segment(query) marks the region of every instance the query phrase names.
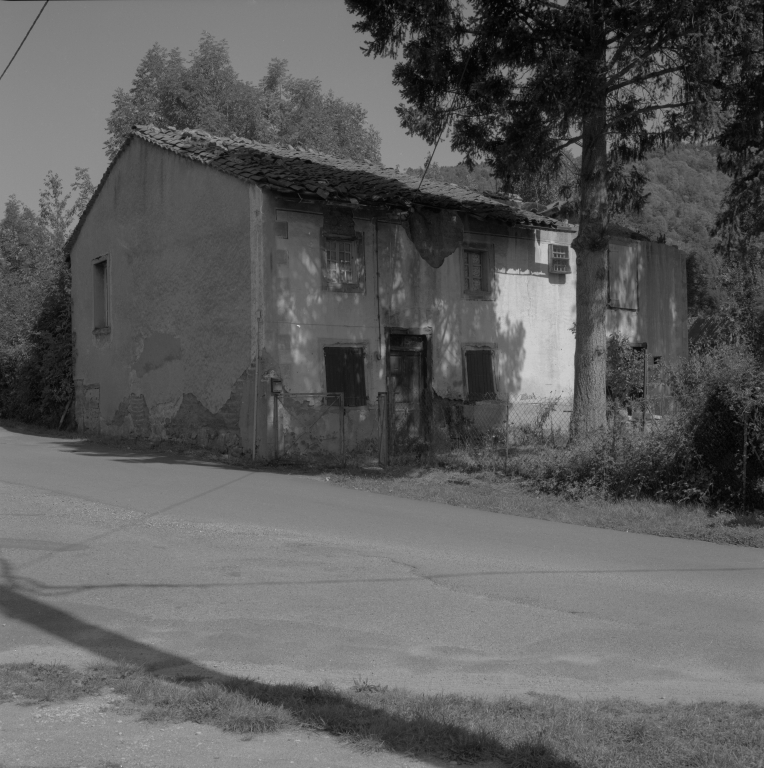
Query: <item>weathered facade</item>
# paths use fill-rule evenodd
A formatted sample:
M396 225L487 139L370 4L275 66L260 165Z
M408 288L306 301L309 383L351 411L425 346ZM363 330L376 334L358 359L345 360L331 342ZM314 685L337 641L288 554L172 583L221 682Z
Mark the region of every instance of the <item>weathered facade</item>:
M391 419L408 420L407 431L426 438L428 407L438 398L488 402L498 397L537 402L559 396L559 408L569 410L573 381L575 278L574 228L519 206L441 184L413 181L387 169L341 161L307 151L269 147L238 139L220 140L198 131L163 131L150 127L135 129L104 178L70 242L75 348L76 417L79 429L195 442L225 450L254 450L258 457L271 457L329 402L320 393L341 393L344 406L342 425L328 418L320 439L331 443L343 428L347 450L361 450L379 440L378 395L389 392ZM636 240L614 240L611 249L611 307L608 323L668 362L686 351L685 263L676 249Z

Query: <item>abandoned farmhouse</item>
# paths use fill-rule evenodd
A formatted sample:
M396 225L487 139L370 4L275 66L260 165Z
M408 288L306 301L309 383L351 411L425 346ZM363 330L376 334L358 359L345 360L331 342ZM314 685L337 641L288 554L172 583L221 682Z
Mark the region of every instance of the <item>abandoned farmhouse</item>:
M269 458L279 453L321 409L342 412L340 421L326 419L326 441L339 429L350 451L379 441L384 427L426 440L432 402L451 399L488 409L496 399L533 405L554 397L557 409L570 410L573 384L576 257L571 245L576 227L507 199L403 175L392 169L333 158L309 150L266 145L237 138L216 138L202 131L136 126L111 164L67 245L71 262L77 424L80 430L178 440ZM608 331L619 330L653 359L676 360L687 353L686 262L676 248L632 238L626 233L612 237L610 246Z

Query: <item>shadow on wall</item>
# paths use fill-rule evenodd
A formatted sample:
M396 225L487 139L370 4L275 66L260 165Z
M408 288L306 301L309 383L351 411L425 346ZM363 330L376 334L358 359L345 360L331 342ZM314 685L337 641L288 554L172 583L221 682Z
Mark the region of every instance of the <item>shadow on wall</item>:
M129 663L160 679L166 679L193 690L201 682L211 683L255 701L283 707L298 726L318 728L341 738L368 742L370 738L388 752L407 755L418 752L419 759L434 766L442 765L442 756L468 755L474 760L498 757L510 765L522 765L531 768L580 768L577 763L560 757L540 740L525 740L508 747L489 735L442 720L419 715L413 720L383 709L375 702L367 704L348 693L328 687L320 688L299 683L273 684L221 674L180 655L170 653L83 620L37 599L36 592L47 587L36 582L16 577L9 562L0 558L0 613L9 619L15 620L100 656L114 663ZM439 753L438 757L429 757L432 752Z

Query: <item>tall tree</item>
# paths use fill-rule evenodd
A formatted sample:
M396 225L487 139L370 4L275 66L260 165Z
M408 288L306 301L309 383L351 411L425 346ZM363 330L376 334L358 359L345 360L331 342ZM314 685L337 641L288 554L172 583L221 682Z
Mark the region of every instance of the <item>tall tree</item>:
M730 305L740 334L748 339L764 360L764 17L763 11L758 24L745 31L739 42L736 64L741 76L724 95L724 104L729 118L719 139L722 150L719 157L719 167L733 177L718 220L718 251L726 267L726 278L730 293L736 298Z
M93 193L93 187L86 169L77 168L75 180L67 191L60 177L51 171L47 174L40 194L38 211L34 211L12 196L6 203L4 216L0 221L0 412L3 416L58 425L72 395L72 350L69 270L62 251L65 241Z
M224 136L235 135L268 143L300 144L328 153L360 161L368 160L376 162L380 160L380 138L378 132L368 124L366 111L358 104L346 101L329 92L323 92L320 80L296 78L290 74L286 60L272 59L264 78L256 85L242 80L231 65L227 42L204 32L197 47L186 62L178 49L167 50L155 43L141 60L129 92L119 87L114 93L112 110L107 121L108 138L105 145L107 155L113 159L133 125L152 123L161 127L169 126L199 128Z
M607 228L612 211L641 207L644 179L632 165L653 147L701 137L716 129L719 99L729 79L736 76L735 58L746 30L760 22L761 0L620 0L418 0L346 0L347 9L360 17L354 28L368 36L363 50L367 55L401 57L392 74L407 104L397 108L404 128L434 143L448 124L453 149L462 153L468 162L485 159L508 190L516 177L555 172L567 146L581 146L579 231L574 243L577 256L577 312L573 428L579 434L602 428L606 422L605 370L606 366Z

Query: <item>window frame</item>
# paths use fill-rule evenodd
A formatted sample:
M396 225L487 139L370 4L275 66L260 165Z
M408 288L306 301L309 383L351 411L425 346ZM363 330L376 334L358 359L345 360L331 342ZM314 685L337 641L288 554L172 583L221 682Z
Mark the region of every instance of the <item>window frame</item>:
M98 334L110 334L111 326L111 268L109 254L105 254L92 259L92 265L93 333ZM101 303L97 297L97 293L101 293Z
M493 300L495 296L496 275L495 268L495 246L489 243L467 241L462 244L460 251L460 270L463 296L469 299L482 300ZM472 290L469 285L466 271L466 252L476 252L481 254L481 290Z
M559 274L570 274L572 270L570 262L570 246L565 244L555 243L548 243L548 271L550 275ZM564 250L565 256L555 254L555 249ZM561 268L555 268L556 266Z
M354 236L350 236L324 232L323 227L320 231L321 264L322 280L322 289L326 291L345 293L365 293L365 259L364 232L355 231ZM351 243L354 249L353 262L355 272L353 281L337 281L330 276L328 254L329 242L344 242Z
M479 402L492 401L499 399L499 394L496 367L496 345L488 344L483 344L471 343L462 345L463 388L465 395L464 400L471 403ZM468 354L477 352L482 353L486 353L490 356L491 372L491 378L493 386L492 397L487 397L474 395L470 390L470 382L468 360Z
M326 393L331 394L339 392L343 393L344 405L347 408L368 407L369 403L368 377L368 356L369 346L367 342L338 342L334 340L324 340L320 342L323 379ZM344 389L340 390L329 388L329 372L327 364L327 350L344 350L347 349L358 351L361 362L360 369L363 375L362 388L362 402L348 403Z

